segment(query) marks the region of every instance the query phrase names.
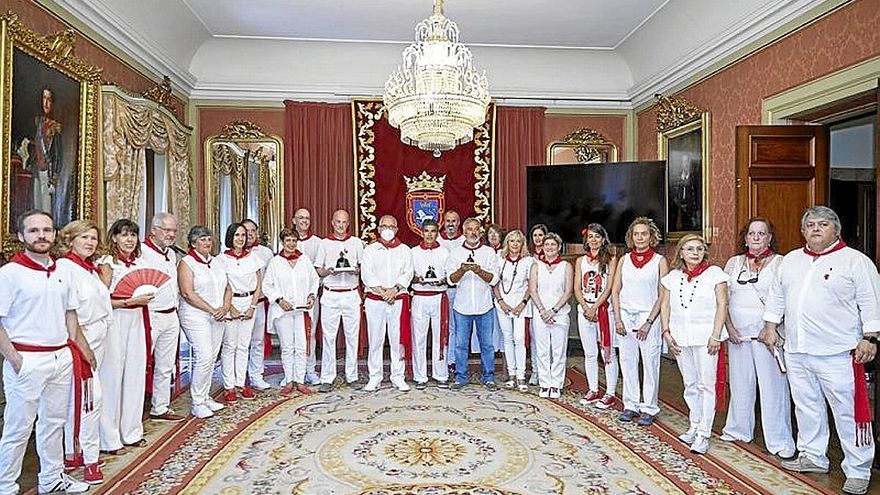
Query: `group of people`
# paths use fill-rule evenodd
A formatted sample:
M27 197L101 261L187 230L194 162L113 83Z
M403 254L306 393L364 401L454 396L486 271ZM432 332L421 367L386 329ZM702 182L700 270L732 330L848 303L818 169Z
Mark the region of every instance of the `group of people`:
M575 319L584 353L587 390L580 404L606 409L616 406L618 374L623 377L621 421L650 427L657 415L661 352L674 354L683 380L691 427L678 437L697 453L707 453L716 408L725 404L726 380L730 385L729 409L721 440L749 442L753 439L758 391L765 444L787 470L827 473L828 421L825 404L829 403L843 452L846 493L867 492L874 449L863 365L874 358L880 326L880 278L872 261L840 240L840 220L832 210L819 206L808 209L800 221L806 245L783 256L776 252L772 222L762 218L751 218L739 236L743 250L721 267L709 263L709 244L699 235L685 235L666 258L655 251L662 237L654 221L641 216L631 223L623 240L628 252L617 254L603 225L593 223L582 230L584 253L570 264L562 258L563 240L542 225L508 231L446 210L441 221L427 220L421 226L422 242L410 248L399 240L397 219L389 214L379 218L376 242L367 245L349 233L349 214L341 209L332 214L332 233L324 240L312 234L309 210L297 210L292 227L280 231L278 255L259 242L258 225L247 219L226 229L223 253L217 253L212 230L196 225L187 234L188 251L180 260L172 248L178 237L176 218L168 213L156 214L142 243L138 224L123 218L109 227L105 251L97 224L77 219L56 232L51 215L34 209L21 215L16 226L24 249L0 269L0 349L7 402L0 448L0 494L15 493L27 440L37 418L40 492L82 492L103 480L100 457L145 445L142 417L146 392L151 392L150 419L163 422L185 419L170 408L172 377L177 372L181 329L192 347L191 414L201 419L272 386L263 378L270 333L278 336L283 374L281 394L330 392L337 377L337 337L341 325L345 344L344 380L351 388L376 391L386 377L384 351L388 340L391 385L401 391L432 386L457 390L470 384L468 359L472 350L480 355L479 381L492 392L500 387L527 392L536 385L539 397L560 398L564 386L570 326ZM211 397L212 375L219 355L222 371L222 402ZM368 380L361 386L357 359L365 335ZM496 384L496 349L504 351L505 378ZM793 401L798 429L797 445L793 439L790 408ZM63 473L83 467L85 484ZM604 393L599 380L600 362L606 375Z

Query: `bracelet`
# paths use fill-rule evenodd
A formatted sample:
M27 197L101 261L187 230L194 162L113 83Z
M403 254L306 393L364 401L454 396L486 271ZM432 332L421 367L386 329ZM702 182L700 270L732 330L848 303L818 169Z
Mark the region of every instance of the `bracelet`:
M559 310L559 309L554 306L552 310L554 314L557 314Z
M661 338L665 337L667 334L671 334L671 330L670 329L666 329L661 332Z
M655 319L649 318L647 318L646 321L649 325L652 325L654 323Z
M522 304L526 304L528 303L528 299L526 298L522 300L521 303Z
M710 340L712 340L720 343L724 341L713 336L710 336Z

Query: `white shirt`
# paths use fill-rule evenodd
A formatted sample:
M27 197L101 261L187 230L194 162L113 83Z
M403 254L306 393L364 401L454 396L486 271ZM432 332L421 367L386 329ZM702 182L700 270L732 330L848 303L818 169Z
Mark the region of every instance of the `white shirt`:
M309 258L313 263L317 263L320 257L321 243L322 239L314 234L310 233L307 237L299 239L297 245L297 250L298 250Z
M813 355L832 355L854 349L864 333L880 331L880 313L877 308L880 295L880 277L874 264L867 256L849 247L822 256L815 260L800 248L794 250L784 256L767 298L763 320L776 323L784 320L786 327L786 338L784 349L789 352L806 353Z
M260 260L262 264L262 269L264 272L267 266L270 261L275 255L272 250L268 247L261 244L250 247L251 254Z
M632 312L646 312L652 309L658 298L659 267L662 256L658 253L654 253L652 259L641 268L636 268L632 261L628 252L624 257L624 261L621 268L621 287L619 297L620 310L628 310Z
M446 265L449 255L449 251L437 242L432 248L426 249L420 246L412 247L411 252L414 275L425 278L430 266L437 278L444 282L444 285L432 285L412 283L413 290L419 291L442 292L446 290L445 282L447 277Z
M498 260L495 252L491 247L481 244L478 248L472 249L463 245L452 250L448 259L446 269L447 273L451 274L459 269L461 265L472 255L474 261L485 271L489 272L493 276L488 283L474 273L469 271L465 273L459 281L453 307L454 310L463 315L482 315L493 308L493 298L491 286L495 285L498 281L499 275ZM452 282L447 274L447 282Z
M145 243L141 243L141 256L138 261L138 267L143 268L152 268L160 271L168 275L172 279L167 282L168 288L163 286L163 290L156 292L154 299L148 304L151 311L161 311L177 307L179 296L179 290L177 280L177 264L178 260L174 251L169 248L165 249L164 253L155 250L150 246Z
M388 288L398 285L406 289L409 285L413 276L413 269L411 249L402 243L390 249L379 242L374 242L364 249L361 268L361 276L365 289L368 290L373 287L381 287Z
M716 286L721 283L726 283L730 278L719 266L711 265L704 272L689 282L681 269L674 269L661 279L661 283L669 292L669 300L670 314L669 329L678 346L706 346L714 328L714 321L717 310L717 299L715 293ZM720 340L726 339L726 331L723 327Z
M88 271L67 258L62 258L57 261L59 265L64 267L69 276L69 280L72 286L76 290L78 302L77 315L79 324L85 326L112 317L112 307L109 290L97 273Z
M321 240L320 260L314 262L315 266L323 269L335 268L341 253L348 261L352 268L356 268L360 265L363 253L363 241L359 238L351 236L346 236L345 240L340 240L331 235ZM358 287L358 275L353 272L331 274L323 278L323 286L332 289L352 289Z
M109 265L112 271L111 278L111 282L109 288L111 295L115 290L117 285L121 279L131 271L141 268L147 268L140 257L136 259L130 266L126 266L123 262L115 260L112 255L104 255L94 263L99 266L104 265ZM130 309L128 308L116 308L119 309Z
M447 239L444 232L441 232L437 239L438 243L445 248L451 253L456 249L464 245L465 237L462 233L458 233L457 237Z
M582 295L585 301L591 305L598 301L599 298L611 282L609 278L608 267L607 265L604 271L600 273L600 264L598 259L591 261L589 257L585 255L580 258L581 280L577 282Z
M272 258L266 270L263 286L263 292L271 303L269 313L269 328L273 327L274 321L287 313L276 302L280 297L294 306L305 306L310 295L317 296L319 278L311 260L305 254L296 260L295 266L291 267L290 261L279 255Z
M780 254L765 259L759 273L751 272L745 255L737 255L729 259L724 268L729 277L728 287L729 295L729 313L734 326L742 338L751 339L758 337L764 325L763 316L765 309L765 302L768 296L770 288L783 258ZM741 284L737 281L747 281L758 276L758 282Z
M517 261L513 262L498 254L496 261L499 267L498 287L503 301L508 305L514 308L520 304L525 297L528 290L528 283L531 266L535 263L535 259L531 256L521 257Z
M225 269L223 263L209 257L210 265L196 261L192 256L188 255L180 260L192 270L194 292L203 299L206 303L215 308L222 306L227 280ZM182 296L180 302L180 310L181 316L189 316L204 317L207 313L203 310L190 305ZM200 256L197 252L195 256Z
M77 310L79 303L76 290L71 286L70 275L64 265L57 265L55 270L47 277L46 272L31 269L16 263L10 262L0 268L0 323L5 329L10 341L19 343L46 346L56 346L65 344L69 336L66 324L66 310Z
M222 254L215 258L218 262L222 264L227 276L227 280L234 294L235 293L244 293L256 291L257 281L257 272L264 269L263 261L252 250L248 255L238 259L225 253Z

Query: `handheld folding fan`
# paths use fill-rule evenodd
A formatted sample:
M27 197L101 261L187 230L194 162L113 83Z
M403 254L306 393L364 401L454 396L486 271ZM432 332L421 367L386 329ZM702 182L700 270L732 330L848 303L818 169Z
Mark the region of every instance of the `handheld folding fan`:
M129 298L151 293L155 293L166 283L170 280L169 276L163 272L156 269L148 268L141 268L132 270L121 278L117 284L112 296L118 298Z

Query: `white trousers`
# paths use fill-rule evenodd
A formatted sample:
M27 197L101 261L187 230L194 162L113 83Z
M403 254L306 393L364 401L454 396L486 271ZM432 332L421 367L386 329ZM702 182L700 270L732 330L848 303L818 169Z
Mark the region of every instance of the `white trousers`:
M649 311L639 312L633 312L622 310L619 317L624 324L627 334L623 336L618 335L620 365L623 382L623 394L624 409L648 414L653 416L659 412L658 402L660 361L662 346L660 335L659 321L655 321L645 341L638 340L634 331L644 323L649 315ZM640 387L639 364L640 357L642 361L642 374Z
M302 311L290 311L275 320L274 326L280 342L281 360L284 376L283 384L295 383L304 384L307 365L307 351L305 321ZM310 341L310 347L314 349L314 341Z
M75 386L71 386L68 410L68 420L65 426L65 452L71 458L75 457L82 450L83 457L85 464L92 464L98 462L100 447L100 418L103 401L103 394L100 374L95 371L89 383L91 407L86 407L85 398L83 399L80 420L80 429L78 443L80 448L76 448L74 440L75 408ZM109 318L89 324L84 327L84 335L95 357L98 369L102 367L105 350L104 343L108 330Z
M525 335L525 318L506 314L496 307L496 315L502 334L507 371L511 379L516 378L524 381L526 362Z
M311 374L316 374L316 367L317 363L316 354L316 336L320 315L320 303L318 299L316 299L313 307L310 311L311 323L309 338L309 342L311 342L307 357L306 366L306 373Z
M432 378L438 381L448 381L447 351L444 349L444 358L440 357L440 338L441 328L440 319L442 295L432 296L413 296L411 310L412 314L413 350L413 377L416 382L424 382L428 381L427 372L427 340L430 327L432 352L431 361ZM449 312L451 325L452 314Z
M389 342L391 369L390 376L392 383L404 380L404 372L405 366L402 354L403 349L400 343L400 322L403 300L395 300L393 304L369 299L365 299L364 306L367 322L369 351L368 362L369 381L381 381L384 375L383 360L383 355L386 333Z
M454 364L456 333L456 327L454 315L454 302L457 291L457 287L449 287L447 290L447 298L449 302L449 307L448 309L450 317L449 328L449 339L445 355L448 356L447 362Z
M103 406L100 419L101 450L115 450L139 441L143 438L143 427L142 420L145 395L146 363L146 346L141 309L117 309L113 311L112 321L105 340L104 364L98 370L103 389Z
M746 340L739 344L727 343L729 370L730 400L724 433L738 440L749 442L753 439L755 423L755 408L756 394L760 388L761 423L765 445L770 453L776 454L782 451L794 451L795 445L792 434L791 417L791 402L788 381L785 374L780 372L774 357L763 344L753 340Z
M875 447L873 443L857 447L854 414L854 378L852 366L852 358L848 352L827 356L817 356L801 353L787 353L786 360L788 375L798 428L797 449L816 465L826 468L830 465L826 455L829 436L829 428L826 401L830 407L844 457L841 467L846 477L870 479Z
M209 397L214 367L223 341L226 326L224 322L217 321L205 312L204 316L190 315L182 318L181 324L192 349L194 356L192 367L192 378L190 388L193 407L204 405Z
M610 356L608 362L604 362L604 350L599 347L599 324L586 319L578 306L578 327L580 339L584 352L586 377L589 391L594 392L599 391L598 368L598 359L601 354L603 360L606 383L606 395L616 396L616 391L619 372L619 367L617 359L617 349L614 345L610 349ZM609 314L609 322L612 340L614 336L614 321Z
M172 389L172 378L174 374L178 357L180 332L180 323L176 312L168 313L150 312L151 329L151 338L153 357L153 367L151 409L150 413L154 415L161 415L167 412L170 404Z
M226 322L221 349L221 364L223 383L224 388L228 390L237 387L241 388L245 386L246 377L249 358L249 348L253 332L254 318L230 320ZM233 306L242 314L249 308L252 298L248 297L234 297L232 301Z
M19 373L15 373L10 362L5 360L3 366L3 380L6 403L4 408L2 437L0 437L0 495L16 494L20 491L17 480L21 474L22 464L28 441L36 419L36 446L40 461L39 484L50 485L59 479L63 471L63 432L68 410L72 376L72 361L69 349L64 348L53 352L21 352L23 363Z
M252 331L249 347L248 374L251 379L262 379L264 373L265 347L265 338L267 314L267 306L263 302L259 302L254 314L254 324Z
M717 370L718 354L709 355L707 346L682 346L680 355L676 357L684 386L683 396L689 409L690 429L696 431L698 435L708 438L710 436L715 414L716 395L715 390Z
M321 299L322 352L321 371L321 383L333 383L337 375L336 356L336 343L340 322L342 323L345 342L345 377L347 382L352 382L358 379L357 359L360 327L360 313L361 301L359 293L354 290L346 292L335 292L324 289Z
M531 368L532 376L538 381L539 369L537 362L538 354L535 322L540 319L540 314L531 318L531 324L529 328L530 336L530 341L529 350L531 361Z
M562 388L564 384L568 337L570 320L568 314L562 315L561 313L556 315L556 323L551 325L546 324L540 317L532 319L537 351L537 366L540 388Z

